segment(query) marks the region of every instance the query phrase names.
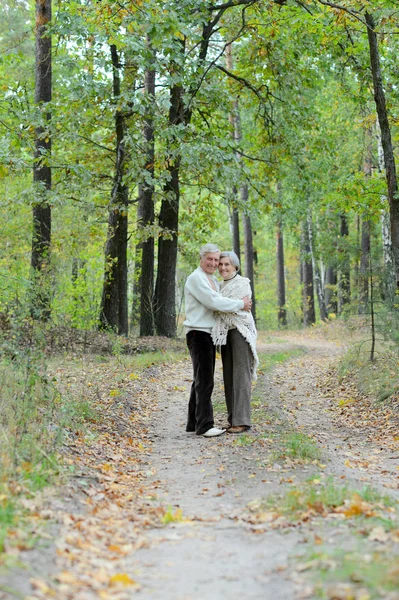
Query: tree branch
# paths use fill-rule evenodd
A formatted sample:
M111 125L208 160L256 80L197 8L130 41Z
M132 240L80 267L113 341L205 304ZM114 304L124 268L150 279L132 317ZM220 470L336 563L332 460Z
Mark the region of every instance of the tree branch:
M357 14L360 11L354 11L341 5L339 5L335 3L328 0L317 0L319 3L325 6L329 6L330 8L334 8L342 11L347 13L357 20L362 23L362 24L367 26L364 20Z
M222 4L216 5L215 5L208 7L209 12L210 11L218 11L222 10L224 11L228 9L228 8L245 5L250 5L255 4L260 1L258 0L231 0Z

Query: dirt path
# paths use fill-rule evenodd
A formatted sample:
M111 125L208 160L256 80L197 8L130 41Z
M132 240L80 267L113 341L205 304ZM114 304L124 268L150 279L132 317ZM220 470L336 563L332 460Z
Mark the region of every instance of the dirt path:
M52 513L57 512L59 521L57 551L52 543L39 551L41 573L34 569L34 554L25 553L24 560L32 566L33 584L21 571L2 578L0 582L22 593L20 597L89 600L97 598L127 599L134 598L172 600L214 600L244 598L250 600L293 600L299 598L314 598L312 588L297 568L312 541L345 535L341 525L310 524L307 530L297 526L280 526L269 518L270 513L250 512L265 498L277 493L285 493L313 476L331 477L357 487L368 484L394 494L398 493L398 451L371 442L365 429L348 429L337 407L337 388L329 383L329 371L342 349L337 343L309 337L286 334L259 346L260 353L286 352L293 349L305 349L306 353L274 369L271 374L261 372L254 393L254 426L249 434L206 439L184 431L188 392L191 382L191 366L188 360L169 367L153 369L144 392L153 396L153 409L146 417L148 449L143 450L140 485L145 489L139 514L163 515L161 519L145 519L140 530L129 512L131 505L115 502L107 506L109 522L115 522L107 548L114 548L107 561L100 552L94 561L96 541L101 545L105 532L96 531L91 538L86 527L87 494L90 499L92 526L110 487L98 489L94 478L87 489L75 489L66 505L55 498L50 502ZM321 450L321 460L310 461L279 460L280 439L289 430L310 434ZM219 366L215 392L217 424L224 425L224 416ZM106 584L109 561L113 561L118 575L114 577L115 585ZM0 598L15 598L14 594L0 593ZM90 581L90 574L96 569L95 583ZM76 528L82 533L78 545ZM81 566L87 564L84 576Z

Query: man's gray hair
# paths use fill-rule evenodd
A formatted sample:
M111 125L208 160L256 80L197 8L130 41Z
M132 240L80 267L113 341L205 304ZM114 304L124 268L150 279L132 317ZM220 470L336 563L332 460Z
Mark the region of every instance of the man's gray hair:
M240 261L237 255L234 251L222 251L220 255L220 259L223 258L229 258L231 263L236 269L238 271L240 267Z
M204 245L200 248L200 258L203 258L206 254L220 252L220 250L217 245L209 243Z

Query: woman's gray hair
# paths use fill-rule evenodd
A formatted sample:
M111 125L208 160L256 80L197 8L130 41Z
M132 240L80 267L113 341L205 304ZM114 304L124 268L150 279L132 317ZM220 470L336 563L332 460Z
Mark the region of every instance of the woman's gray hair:
M237 255L234 251L222 251L220 255L220 259L223 258L229 258L232 265L233 266L235 267L237 271L240 269L240 261Z
M200 248L200 258L203 258L206 254L220 252L220 250L217 245L209 243L207 243Z

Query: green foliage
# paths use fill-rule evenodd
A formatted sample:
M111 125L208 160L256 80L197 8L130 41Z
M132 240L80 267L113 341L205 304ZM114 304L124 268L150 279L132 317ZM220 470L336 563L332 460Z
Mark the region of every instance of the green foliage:
M278 219L283 225L286 249L287 310L290 327L301 323L298 224L307 208L313 211L315 256L324 264L331 260L338 266L346 248L353 268L358 258L357 214L377 221L384 204L385 179L377 168L376 114L372 98L366 30L361 21L365 10L372 11L376 19L394 141L398 137L397 119L398 93L395 85L397 17L389 1L354 1L351 8L361 17L311 1L309 11L291 3L260 2L246 6L244 22L241 5L227 8L212 37L205 61L200 55L204 26L216 16L209 3L196 0L162 3L150 0L120 8L108 0L90 5L74 1L57 5L49 31L53 37L54 86L52 102L44 108L34 104L34 6L11 0L3 5L0 29L0 108L0 209L8 240L0 244L0 310L12 314L23 306L32 286L29 265L31 241L31 207L42 197L31 176L35 127L45 124L45 134L52 137L52 156L44 158L52 167L53 186L48 198L52 207L51 295L53 320L81 328L96 328L103 280L103 256L108 206L114 177L115 110L125 113L127 165L125 183L129 188L129 291L132 287L134 246L139 237L135 227L138 185L149 181L142 138L144 118L150 107L155 129L154 185L157 214L169 174L168 161L181 157L179 247L179 278L181 282L197 262L198 246L211 239L224 248L231 248L229 213L233 204L251 216L259 262L254 271L259 327L276 327L274 225ZM169 124L169 94L172 84L182 87L184 103L193 113L187 126ZM113 98L110 45L115 43L121 60L121 94ZM371 178L363 174L364 136L368 129L372 130L374 166ZM143 74L150 65L157 73L156 98L150 100L142 94ZM237 99L241 118L241 138L235 140L229 116ZM348 216L351 238L343 244L337 229L338 214ZM225 72L225 44L234 39L232 77ZM244 183L250 188L247 204L232 192ZM156 222L151 233L157 238L161 233Z

